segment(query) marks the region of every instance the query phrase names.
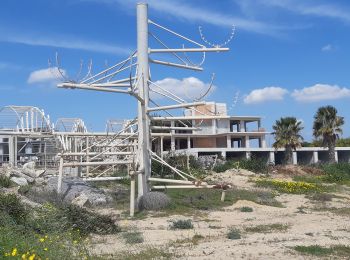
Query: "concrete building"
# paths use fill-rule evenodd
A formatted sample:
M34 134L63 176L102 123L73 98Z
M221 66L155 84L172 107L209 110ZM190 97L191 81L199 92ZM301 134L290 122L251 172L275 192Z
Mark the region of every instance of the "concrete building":
M62 151L73 161L90 161L89 157L100 161L109 159L108 164L114 157L129 156L133 153L129 151L137 141L137 125L131 120L108 120L105 132L88 132L83 121L78 118L62 118L57 120L55 124L51 124L49 116L45 114L43 110L35 107L8 106L0 109L0 165L6 163L13 165L23 164L28 161L35 160L38 166L49 167L57 167L57 159ZM268 163L282 164L285 149L275 149L268 146L266 142L267 136L271 134L262 127L261 117L255 116L228 116L226 104L211 102L193 108L185 110L183 116L171 116L167 117L153 116L151 123L152 150L162 156L170 152L193 155L197 157L204 155L216 155L229 159L235 159L255 157L262 158ZM327 161L327 148L319 147L305 147L293 152L293 164L309 164ZM336 159L340 162L350 162L350 147L336 147ZM86 156L79 160L78 156ZM89 172L89 166L85 171Z
M283 161L284 149L275 149L267 146L266 139L271 133L262 128L261 117L255 116L231 116L227 114L227 108L225 103L206 102L206 105L199 106L194 109L189 109L185 111L184 116L174 117L152 117L152 136L154 137L152 149L163 155L170 152L191 154L197 157L203 155L218 155L224 158L230 159L249 158L252 156L265 159L267 163L281 164ZM309 164L327 161L327 148L321 147L302 147L293 152L293 164ZM336 147L336 159L340 162L350 162L350 147Z

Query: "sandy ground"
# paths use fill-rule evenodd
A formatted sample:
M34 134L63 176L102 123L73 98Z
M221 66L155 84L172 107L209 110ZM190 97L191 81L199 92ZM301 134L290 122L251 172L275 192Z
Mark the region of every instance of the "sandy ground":
M317 211L314 207L328 207L340 208L349 207L350 199L350 193L346 191L329 202L315 202L308 199L303 195L282 194L276 198L285 206L282 208L260 205L250 201L238 201L234 204L219 211L206 212L195 216L182 216L150 217L140 220L123 220L119 222L124 230L136 230L142 232L145 242L141 244L127 245L120 234L111 236L96 236L91 239L93 253L102 254L112 254L117 252L126 251L138 252L151 247L163 248L177 254L177 259L314 259L314 257L303 255L291 248L298 245L319 245L323 246L340 245L350 245L350 226L349 215L341 216L328 211ZM241 188L252 189L254 184L248 181L252 174L248 172L233 173L227 172L216 176L210 176L226 183L231 183ZM244 228L260 225L274 224L276 223L288 225L288 229L284 231L275 231L268 233L247 232ZM169 230L169 219L187 219L192 218L194 225L194 229L188 230ZM235 227L241 231L242 238L235 240L225 238L230 227ZM242 212L238 209L244 206L252 207L254 212ZM204 237L196 243L190 242L194 235L200 235Z

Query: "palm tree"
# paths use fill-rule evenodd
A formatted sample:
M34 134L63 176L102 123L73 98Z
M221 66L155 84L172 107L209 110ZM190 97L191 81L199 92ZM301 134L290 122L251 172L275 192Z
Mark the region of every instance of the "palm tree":
M303 140L303 138L300 134L300 132L303 128L301 125L301 121L299 121L294 117L283 117L276 121L274 126L273 124L273 130L275 131L271 134L275 134L275 142L272 146L276 149L281 148L285 148L284 160L286 164L292 164L293 149L294 151L298 147L300 147Z
M344 125L344 118L337 115L337 109L332 106L325 106L319 108L314 117L313 130L313 135L317 138L321 138L324 147L328 147L328 152L329 162L336 163L335 153L335 149L336 141L339 137L339 134L342 134L342 125Z

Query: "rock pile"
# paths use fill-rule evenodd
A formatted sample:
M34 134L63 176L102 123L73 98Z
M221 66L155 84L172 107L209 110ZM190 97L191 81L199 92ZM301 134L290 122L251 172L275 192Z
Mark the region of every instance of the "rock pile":
M22 168L17 168L9 166L3 166L0 173L10 178L11 181L20 186L24 186L29 184L30 183L39 182L39 183L43 181L42 177L45 172L45 170L36 170L35 167L35 162L29 162L25 164L24 164Z

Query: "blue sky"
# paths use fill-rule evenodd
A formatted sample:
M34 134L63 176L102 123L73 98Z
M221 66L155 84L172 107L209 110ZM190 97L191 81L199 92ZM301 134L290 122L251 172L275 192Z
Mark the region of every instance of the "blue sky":
M202 26L205 35L210 41L220 43L228 39L233 23L236 29L234 37L228 46L231 50L227 53L211 53L207 55L203 72L194 72L152 65L152 80L165 84L171 89L177 86L176 93L194 97L204 91L209 84L212 72L216 74L215 89L206 100L228 103L232 115L257 115L263 117L263 125L269 130L276 119L282 116L294 116L305 122L303 134L306 140L312 139L312 122L315 111L322 105L334 105L345 119L344 137L350 136L349 106L350 96L350 2L343 0L326 1L296 0L226 0L215 1L149 0L149 18L201 43L198 26ZM1 92L0 105L33 105L44 109L51 117L52 121L60 117L82 117L89 129L104 130L106 119L135 117L136 105L135 99L123 95L77 90L57 89L55 75L47 73L48 59L54 60L55 52L59 53L62 67L70 78L74 78L78 71L81 58L86 63L92 58L94 72L104 69L106 62L111 65L124 58L136 48L135 1L119 0L33 0L29 1L3 0L0 11L0 88ZM151 30L170 46L176 48L182 47L182 43L152 27ZM201 61L201 54L194 54L189 57L194 62ZM193 83L196 91L190 90Z

